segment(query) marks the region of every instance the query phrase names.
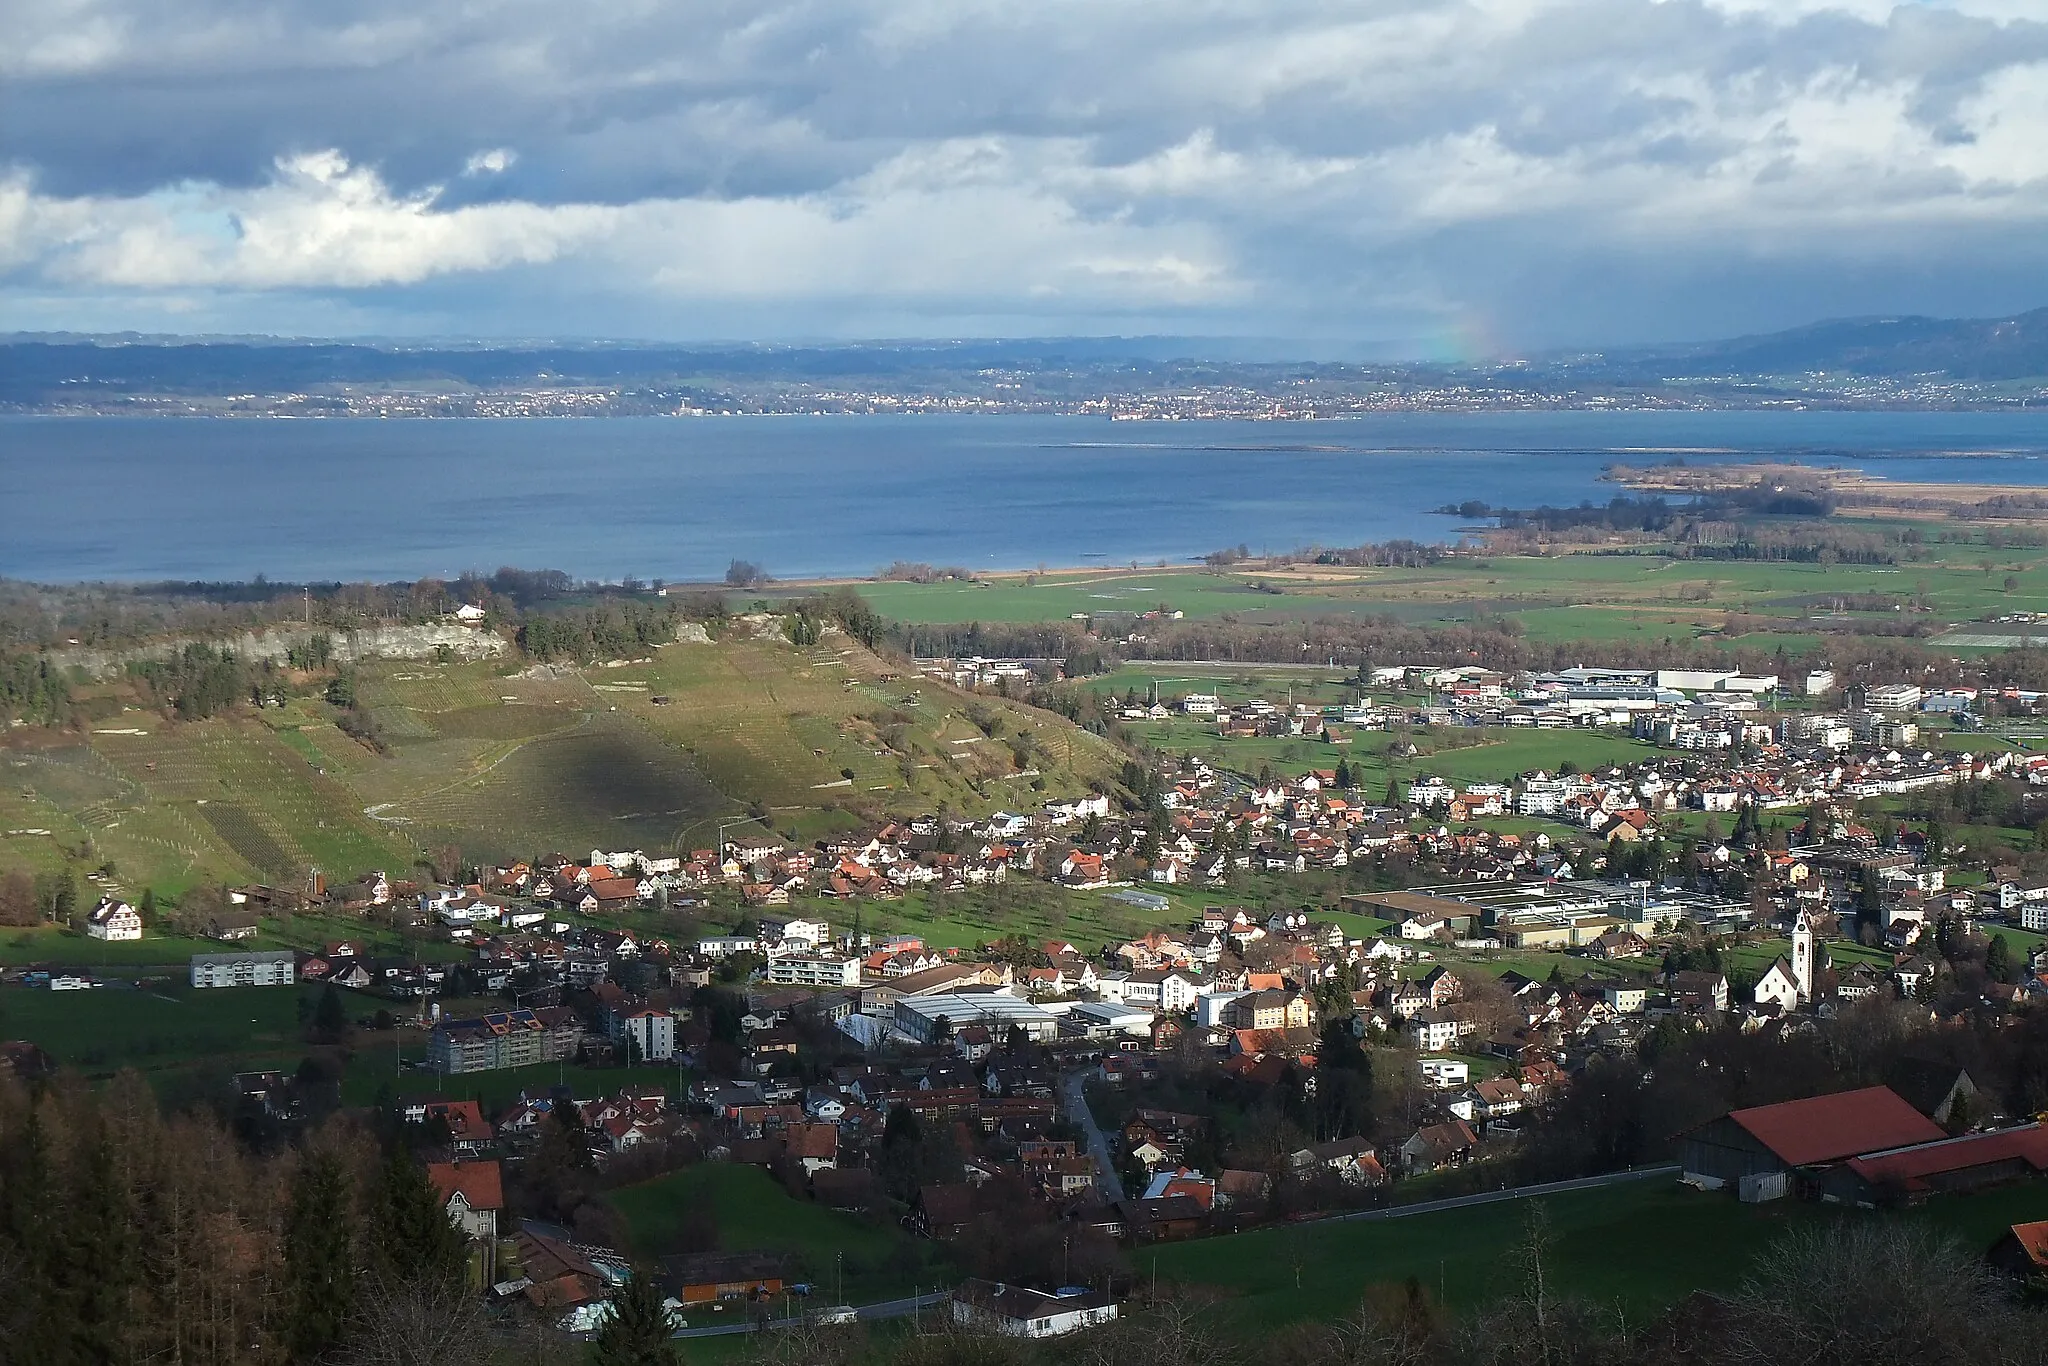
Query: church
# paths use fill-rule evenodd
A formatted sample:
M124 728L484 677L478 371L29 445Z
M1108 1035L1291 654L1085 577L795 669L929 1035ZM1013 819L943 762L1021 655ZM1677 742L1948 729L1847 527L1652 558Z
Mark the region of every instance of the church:
M1814 1000L1819 969L1824 966L1811 922L1806 911L1800 909L1792 933L1792 948L1789 956L1782 955L1773 962L1756 984L1753 994L1754 1003L1760 1007L1775 1007L1780 1015L1789 1014Z

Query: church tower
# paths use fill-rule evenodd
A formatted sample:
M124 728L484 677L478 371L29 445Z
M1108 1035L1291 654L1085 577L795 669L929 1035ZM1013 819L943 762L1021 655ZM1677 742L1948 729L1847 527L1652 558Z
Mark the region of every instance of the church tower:
M1791 973L1801 1002L1810 1002L1813 998L1815 983L1815 949L1813 928L1805 910L1801 909L1796 918L1792 936Z

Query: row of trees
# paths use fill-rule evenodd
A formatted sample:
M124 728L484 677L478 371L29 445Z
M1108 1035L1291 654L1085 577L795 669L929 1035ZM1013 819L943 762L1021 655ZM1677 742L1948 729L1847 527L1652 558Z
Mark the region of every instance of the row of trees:
M1926 1008L1881 994L1852 1003L1805 1031L1782 1035L1745 1032L1735 1023L1698 1027L1667 1017L1649 1029L1635 1058L1596 1058L1526 1127L1516 1158L1521 1179L1540 1181L1614 1170L1668 1158L1678 1134L1730 1110L1888 1082L1906 1065L1926 1063L1966 1070L1979 1089L1976 1113L2028 1114L2048 1107L2048 1012L2030 1009L2014 1019L1988 1012L1964 1015L1939 1026L1930 1024ZM1673 965L1711 967L1714 955L1697 949Z
M367 1364L416 1359L404 1341L424 1321L441 1318L475 1329L463 1290L466 1252L423 1172L401 1150L387 1156L362 1129L336 1121L310 1137L299 1151L254 1155L208 1112L165 1116L141 1079L124 1073L102 1093L66 1078L35 1093L0 1077L0 1340L9 1359L61 1366L164 1360L204 1366L314 1359L342 1347Z

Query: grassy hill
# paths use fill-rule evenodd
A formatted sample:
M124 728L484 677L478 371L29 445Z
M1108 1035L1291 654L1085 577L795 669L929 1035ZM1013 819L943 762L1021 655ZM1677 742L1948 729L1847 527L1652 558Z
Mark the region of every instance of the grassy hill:
M99 718L85 734L16 733L0 761L0 869L92 868L112 860L117 887L174 893L202 881L256 879L296 885L315 866L340 879L374 867L405 869L425 852L453 842L470 858L511 858L555 849L708 847L721 820L762 812L777 829L803 837L870 818L946 808L969 815L1038 802L1112 780L1122 760L1111 745L1044 711L909 676L836 631L808 648L788 644L767 620L740 620L717 643L673 644L646 660L611 666L385 662L363 668L357 692L383 743L374 749L337 729L338 711L315 696L190 724L169 719L117 683L100 688Z

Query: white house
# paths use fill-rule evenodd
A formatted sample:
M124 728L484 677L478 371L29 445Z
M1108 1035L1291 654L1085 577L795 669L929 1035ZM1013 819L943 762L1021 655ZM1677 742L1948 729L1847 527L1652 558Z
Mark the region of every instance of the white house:
M761 940L765 943L780 943L788 947L805 946L813 948L831 942L831 928L828 922L797 917L782 918L764 918L758 925Z
M1439 1052L1453 1049L1465 1030L1461 1020L1439 1011L1427 1010L1413 1017L1407 1024L1413 1047L1419 1052Z
M965 1327L987 1329L1003 1335L1028 1338L1050 1338L1112 1321L1118 1316L1118 1306L1112 1295L1092 1291L1058 1294L979 1280L968 1280L951 1297L954 1322Z
M1425 1058L1418 1060L1418 1068L1425 1083L1433 1087L1444 1088L1467 1085L1469 1081L1469 1064L1461 1060Z
M143 928L141 917L134 907L116 898L103 898L87 916L86 931L89 937L109 941L132 941L141 939Z
M498 1161L458 1162L428 1164L427 1175L442 1197L445 1210L452 1224L471 1240L488 1240L496 1237L498 1212L503 1208L501 1169Z

